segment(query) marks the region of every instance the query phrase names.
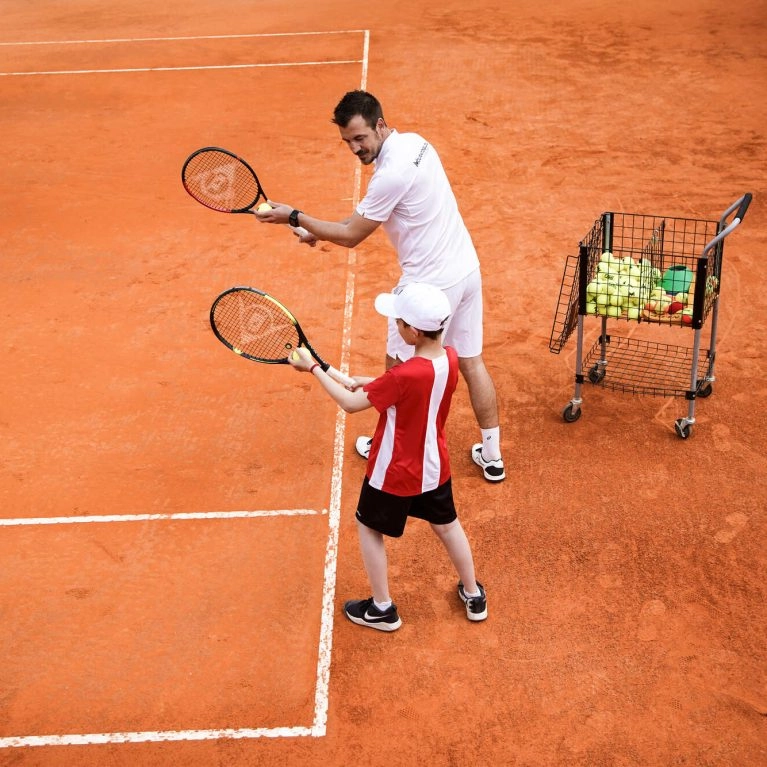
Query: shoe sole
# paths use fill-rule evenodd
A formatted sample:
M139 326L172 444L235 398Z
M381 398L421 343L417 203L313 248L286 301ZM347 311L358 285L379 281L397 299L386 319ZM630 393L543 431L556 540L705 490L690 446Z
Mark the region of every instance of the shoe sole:
M388 623L384 622L376 623L371 623L363 619L354 617L347 612L345 612L346 617L352 622L358 625L372 628L380 631L391 632L397 630L403 624L399 617L395 623Z
M472 451L472 458L475 464L480 467L483 471L483 475L486 480L490 482L499 482L505 479L506 475L504 470L502 474L498 476L489 475L485 470L483 464L479 458Z

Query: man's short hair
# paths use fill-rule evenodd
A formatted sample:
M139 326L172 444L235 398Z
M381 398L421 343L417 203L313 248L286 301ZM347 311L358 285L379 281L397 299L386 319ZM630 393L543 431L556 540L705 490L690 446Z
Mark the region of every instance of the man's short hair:
M354 117L358 115L362 116L368 126L374 129L380 119L384 118L380 102L371 94L362 90L348 91L334 109L332 122L344 129Z

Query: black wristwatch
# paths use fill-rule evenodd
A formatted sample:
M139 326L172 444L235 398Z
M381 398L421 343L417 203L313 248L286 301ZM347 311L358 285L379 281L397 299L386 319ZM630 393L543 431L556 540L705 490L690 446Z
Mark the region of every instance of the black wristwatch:
M294 209L290 214L288 219L290 226L294 227L298 227L299 225L298 221L298 217L301 212L302 211Z

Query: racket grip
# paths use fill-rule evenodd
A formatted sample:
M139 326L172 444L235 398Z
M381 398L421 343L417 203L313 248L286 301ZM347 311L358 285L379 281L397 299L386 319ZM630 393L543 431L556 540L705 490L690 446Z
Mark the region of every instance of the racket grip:
M291 230L299 237L304 236L309 234L308 230L301 226L295 227L288 225Z
M343 386L347 388L356 386L356 381L343 373L332 366L328 365L327 368L323 368L328 375Z

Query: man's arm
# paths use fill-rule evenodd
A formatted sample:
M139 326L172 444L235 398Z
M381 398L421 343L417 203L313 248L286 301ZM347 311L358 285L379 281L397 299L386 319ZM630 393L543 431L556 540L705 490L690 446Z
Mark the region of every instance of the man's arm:
M355 211L350 217L338 222L331 222L315 218L303 212L299 216L299 225L303 227L317 240L327 241L348 248L354 248L380 226L380 222L364 218ZM290 205L269 201L272 209L262 213L256 212L256 218L263 223L283 224L288 223L289 216L293 209ZM301 238L302 241L311 242L305 238Z

